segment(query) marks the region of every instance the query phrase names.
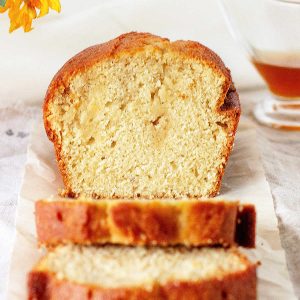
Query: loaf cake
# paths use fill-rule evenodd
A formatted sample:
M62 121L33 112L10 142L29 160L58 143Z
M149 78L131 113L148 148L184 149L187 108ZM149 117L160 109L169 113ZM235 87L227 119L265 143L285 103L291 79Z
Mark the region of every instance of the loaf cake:
M253 205L242 205L237 202L224 201L215 199L203 200L190 199L186 200L146 200L140 198L134 201L126 200L95 200L84 197L77 199L56 198L36 201L35 208L37 235L40 245L53 246L66 243L88 244L107 244L105 243L132 245L173 245L182 244L188 246L221 245L225 247L237 244L246 247L255 247L255 209Z
M49 299L172 300L256 300L256 264L251 262L237 250L235 246L255 247L255 209L253 205L230 201L209 199L218 193L226 164L232 148L240 114L239 100L228 69L214 52L199 43L190 41L173 41L146 33L131 32L106 43L88 48L69 60L54 77L45 96L44 109L44 122L47 135L54 145L57 161L64 183L63 196L36 201L36 225L39 244L49 248L48 252L33 269L28 276L29 300Z
M29 295L29 300L55 299L64 300L74 299L86 300L99 299L122 300L227 300L256 300L256 264L251 263L248 259L234 249L212 248L200 248L189 249L177 247L169 248L154 248L105 246L100 248L73 246L59 246L44 257L31 272L28 279Z
M132 32L118 37L106 43L91 47L81 52L71 59L61 68L52 81L45 96L44 109L44 123L48 137L54 144L57 159L65 187L64 195L75 197L83 193L97 198L135 198L139 197L156 198L202 197L215 196L218 192L226 163L233 144L240 113L239 100L228 69L214 52L199 43L191 41L179 41L171 42L167 39L145 33Z

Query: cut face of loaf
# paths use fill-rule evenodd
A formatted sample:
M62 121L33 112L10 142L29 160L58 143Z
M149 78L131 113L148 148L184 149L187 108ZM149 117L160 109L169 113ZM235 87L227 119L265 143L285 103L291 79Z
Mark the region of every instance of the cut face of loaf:
M86 49L67 62L52 80L45 98L44 117L45 126L48 136L54 143L58 162L65 185L65 194L72 196L84 194L100 198L140 197L191 197L214 196L218 192L225 165L232 147L240 113L239 99L231 80L230 73L218 56L206 47L198 43L189 41L179 41L173 42L150 34L138 33L128 33L109 42Z
M48 246L54 246L65 243L90 244L107 244L105 243L132 245L161 245L161 246L182 244L188 246L219 245L225 246L238 245L248 247L255 247L255 209L253 205L242 205L237 202L233 202L217 200L198 200L194 199L182 200L177 199L149 200L139 198L134 201L126 200L94 200L83 197L72 199L59 198L48 200L40 200L36 202L35 210L37 234L39 243Z
M137 248L106 246L101 248L72 246L64 246L57 248L45 256L30 273L28 282L29 290L29 299L76 299L85 300L90 299L133 300L169 300L173 299L180 300L222 300L226 299L235 300L256 300L256 265L250 262L234 249L211 248L193 249L189 250L185 248L149 248L135 247Z

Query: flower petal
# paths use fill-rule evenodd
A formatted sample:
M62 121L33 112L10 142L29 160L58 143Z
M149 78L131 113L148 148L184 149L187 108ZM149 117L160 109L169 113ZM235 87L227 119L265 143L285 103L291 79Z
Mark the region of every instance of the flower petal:
M28 31L32 30L32 23L33 19L37 18L37 10L39 11L38 18L48 14L50 8L59 12L61 8L59 0L7 0L4 8L0 7L0 13L5 12L7 9L10 20L10 27L9 32L12 32L18 28L23 27L24 32L28 32Z
M41 0L40 12L38 16L39 17L41 17L47 14L48 14L49 10L49 8L48 1L46 0Z
M49 4L49 7L54 10L58 12L60 12L61 8L60 1L58 0L48 0Z

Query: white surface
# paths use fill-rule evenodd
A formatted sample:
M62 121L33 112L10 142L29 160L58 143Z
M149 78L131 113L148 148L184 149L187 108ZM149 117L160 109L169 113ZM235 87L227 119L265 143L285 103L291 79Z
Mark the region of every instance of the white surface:
M277 215L279 228L281 237L281 242L286 252L287 265L290 272L290 276L294 283L294 290L299 300L300 298L300 257L299 253L300 247L300 171L300 132L288 133L281 132L277 133L275 130L267 129L261 129L257 132L260 136L259 143L263 158L263 163L267 177L269 181L274 201L275 210Z
M285 260L284 252L280 245L279 233L277 227L277 222L273 207L273 201L264 174L257 149L255 130L247 128L242 122L235 142L235 146L228 165L219 197L223 199L239 199L245 203L255 203L257 211L257 249L246 251L253 260L259 260L263 263L258 270L259 283L258 288L259 299L274 299L279 300L294 299L291 283L288 276ZM45 134L41 119L40 120L33 134L29 148L24 178L19 198L17 213L16 239L13 252L9 281L8 298L12 300L25 299L26 295L26 275L39 257L36 239L34 216L34 203L37 199L46 197L57 193L58 188L62 188L62 181L57 166L52 145L48 140Z
M5 290L9 264L13 243L16 205L22 177L24 170L24 166L26 159L27 146L31 129L31 122L32 118L39 113L37 109L25 109L25 107L20 107L16 110L14 107L0 110L0 191L0 300L5 299Z
M58 14L52 11L49 15L34 21L34 30L25 34L20 30L10 34L8 32L9 24L6 16L0 14L0 105L5 105L16 102L29 103L41 103L47 87L54 74L69 58L86 47L109 40L122 33L130 31L144 31L175 39L191 39L201 42L215 50L223 59L232 72L233 78L237 85L242 87L263 84L249 61L230 35L218 5L217 1L195 0L186 1L182 0L91 0L87 1L71 0L62 0L62 12Z

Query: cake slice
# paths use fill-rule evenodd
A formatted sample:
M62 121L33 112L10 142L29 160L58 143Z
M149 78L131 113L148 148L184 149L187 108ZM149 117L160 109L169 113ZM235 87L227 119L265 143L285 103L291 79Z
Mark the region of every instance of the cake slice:
M36 201L35 208L37 234L39 243L48 246L53 246L63 243L92 244L103 244L107 243L131 245L173 245L182 244L188 246L215 245L230 246L236 244L247 247L255 247L255 209L253 205L242 205L237 202L224 201L213 199L202 200L192 199L184 200L172 199L156 200L138 199L134 201L128 200L96 200L84 197L77 199L57 198Z
M49 86L44 102L44 122L48 137L54 144L58 163L65 185L65 194L74 197L83 193L97 198L176 197L192 197L215 196L219 190L222 176L233 142L240 114L239 100L228 69L214 52L199 43L190 41L179 41L171 42L167 39L145 33L132 32L105 43L88 48L69 60L56 75Z
M29 300L55 299L65 300L74 299L86 300L99 299L122 300L198 300L256 300L256 264L252 263L245 257L234 249L213 248L189 249L177 247L169 248L155 248L106 246L99 248L94 247L70 246L58 247L46 255L35 267L29 275L28 282Z

